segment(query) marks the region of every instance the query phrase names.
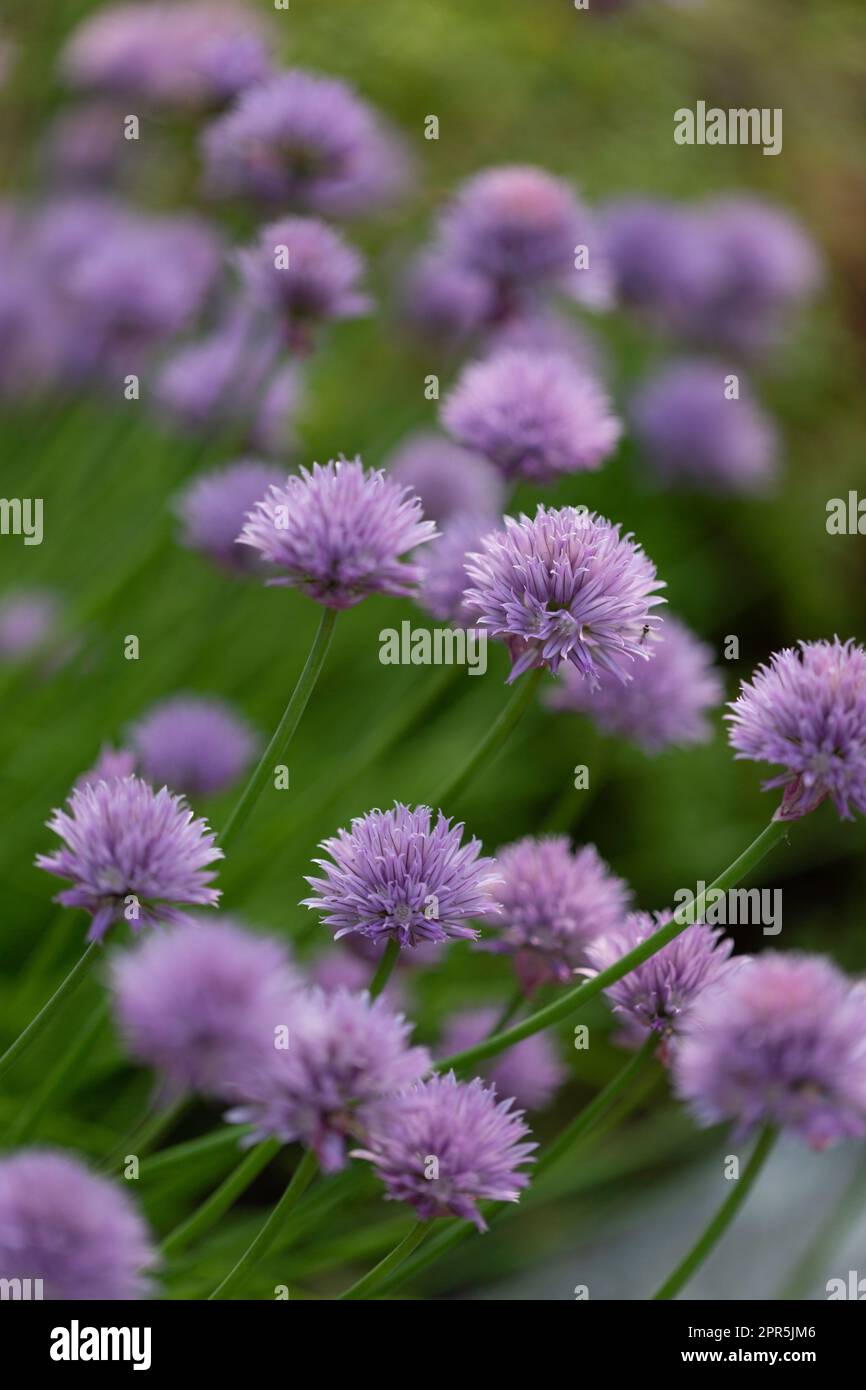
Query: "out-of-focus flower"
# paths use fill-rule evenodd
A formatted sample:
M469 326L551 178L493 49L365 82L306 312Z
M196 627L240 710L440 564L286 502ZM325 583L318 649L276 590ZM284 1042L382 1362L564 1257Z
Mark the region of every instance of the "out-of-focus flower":
M465 567L468 556L475 551L491 528L490 518L468 515L455 517L444 526L442 534L420 553L419 562L421 573L417 598L418 603L436 618L460 626L472 626L473 614L464 601L464 593L470 583Z
M574 850L566 836L527 837L497 851L496 863L503 881L495 893L503 911L493 939L484 942L484 949L513 956L517 976L527 994L546 981L568 982L575 969L586 965L589 943L622 927L631 902L631 892L624 881L612 873L592 844Z
M713 733L705 714L722 703L724 695L723 681L713 665L713 649L701 641L678 619L667 616L660 631L653 636L651 661L634 665L631 680L626 684L605 672L600 675L598 685L592 688L572 665L563 666L560 680L546 695L551 708L589 715L604 733L627 738L651 755L671 746L686 746L706 741Z
M95 785L102 781L110 781L127 778L133 775L136 769L136 756L132 750L122 747L116 749L109 744L104 744L94 765L77 779L74 785L76 790Z
M194 1090L209 1095L224 1096L227 1084L264 1050L274 1047L274 1029L287 1025L291 1010L290 997L300 984L284 947L278 941L254 935L228 919L200 920L154 932L133 949L114 955L111 978L115 1014L128 1051L139 1061L161 1073L174 1091Z
M267 1048L232 1089L239 1103L229 1114L230 1121L253 1124L255 1138L275 1136L285 1142L300 1140L314 1149L325 1172L333 1171L346 1165L346 1136L364 1132L370 1105L418 1080L431 1066L426 1048L409 1046L410 1025L381 999L371 1002L367 994L352 994L342 989L329 995L314 989L294 995L288 1019L288 1046Z
M380 471L365 471L360 460L341 460L290 476L283 486L274 486L252 510L238 540L251 547L282 573L268 583L298 588L321 604L339 609L350 608L375 591L399 596L411 593L418 578L418 566L399 557L436 536L434 524L423 520L420 501Z
M363 270L363 258L337 231L315 218L293 217L267 226L261 230L254 246L240 253L239 259L242 275L254 303L276 317L290 346L299 351L308 349L312 330L325 321L356 317L366 312L371 301L357 289Z
M117 4L104 7L84 19L67 42L61 58L62 73L72 86L125 98L137 98L154 108L203 109L219 106L251 84L264 78L270 70L265 29L249 8L226 0L189 0L168 4L154 0L150 3Z
M602 388L563 354L508 349L468 366L443 402L440 415L445 426L458 442L488 457L507 478L523 478L538 482L550 481L565 473L595 470L612 451L620 435L620 425Z
M125 919L133 931L158 922L172 923L186 921L181 905L215 906L221 893L208 886L214 875L208 866L224 856L205 820L195 818L183 799L164 788L156 792L144 781L132 776L72 790L66 811L57 808L47 826L63 841L63 847L51 854L36 856L37 866L58 877L71 880L74 886L59 893L55 900L65 906L83 909L93 917L87 940L100 940L114 923Z
M202 475L189 484L177 500L176 511L182 523L182 543L192 549L203 553L226 570L244 574L260 569L261 561L256 552L238 541L246 516L271 488L280 484L284 476L281 470L254 460L244 460L227 467Z
M457 347L479 332L495 315L497 297L494 284L482 273L455 262L436 250L425 252L414 261L403 278L400 288L400 313L408 328L425 344L432 341L445 347Z
M256 423L281 347L281 334L275 324L258 322L255 314L245 307L233 311L213 331L180 347L162 363L154 386L158 408L176 424L192 432L216 432L246 426L251 440L256 431Z
M485 340L488 354L509 350L545 355L552 353L568 358L583 374L600 380L605 377L607 366L601 346L588 330L563 314L544 306L531 304L491 328Z
M26 1149L0 1158L0 1277L4 1280L42 1280L42 1298L57 1301L133 1301L145 1298L150 1290L149 1272L159 1263L149 1230L127 1193L106 1178L90 1171L79 1160L63 1153L44 1149Z
M431 431L418 431L404 440L386 461L387 470L396 481L412 489L421 499L425 515L440 524L464 514L497 518L505 505L505 485L501 474L487 459L466 449Z
M635 437L659 478L667 484L685 484L716 492L759 492L765 490L776 472L777 443L775 429L754 398L745 380L740 375L737 398L729 398L726 391L727 369L720 364L687 359L670 365L641 387L631 405Z
M168 785L174 791L194 798L206 796L222 791L234 784L248 768L260 745L260 738L230 706L221 700L191 696L176 696L159 703L131 727L128 738L137 753L141 774L156 786Z
M567 1070L558 1058L547 1034L536 1033L503 1052L483 1066L484 1075L500 1097L510 1097L521 1109L538 1110L546 1107L567 1076ZM451 1055L471 1047L494 1033L499 1011L494 1007L463 1011L450 1017L439 1050L445 1055Z
M47 647L60 637L61 601L53 591L40 589L20 589L8 591L0 599L0 664L11 664L24 661Z
M477 614L476 623L507 643L513 661L509 682L530 668L546 666L555 674L564 660L571 663L593 685L603 670L627 681L636 659L649 659L651 651L644 638L662 622L651 610L663 600L653 592L663 586L650 559L630 536L621 536L619 527L595 514L571 507L549 510L540 504L534 519L505 517L503 528L484 537L481 551L466 560L470 586L466 594L466 605Z
M610 205L603 213L603 230L617 297L622 303L662 326L674 330L683 328L688 314L704 297L717 272L716 255L705 234L705 229L695 209L660 200L626 199Z
M301 399L303 381L301 373L296 363L291 361L284 364L274 375L268 384L256 411L251 428L251 441L254 447L271 456L281 456L296 445L294 424Z
M810 812L829 796L842 818L852 819L853 810L866 815L866 650L851 639L843 643L837 637L832 641L801 642L798 649L788 648L771 656L769 665L760 665L749 682L744 682L726 717L730 721L729 738L738 758L781 765L784 771L764 784L765 789L784 787L783 799L773 819L790 821Z
M87 102L62 110L49 129L41 151L53 184L68 187L91 187L97 189L111 186L117 182L127 144L124 134L124 111L115 104L99 100Z
M433 1077L376 1108L371 1116L365 1148L353 1154L372 1162L385 1186L387 1199L409 1203L422 1220L451 1215L471 1222L482 1232L487 1226L476 1204L482 1199L515 1202L530 1179L520 1168L529 1161L536 1144L527 1141L529 1130L510 1099L497 1101L495 1089L485 1087L479 1078L464 1084L451 1074Z
M405 152L394 134L386 128L374 111L344 81L295 69L274 76L244 93L233 108L206 128L202 139L206 186L212 193L258 199L265 204L329 216L350 216L374 210L402 193L409 175Z
M739 1137L767 1123L799 1137L817 1150L846 1138L860 1138L866 1131L866 994L861 983L853 984L830 960L813 954L766 952L746 963L730 982L703 995L691 1013L674 1058L674 1085L703 1125L732 1120Z
M324 923L335 928L336 939L354 931L379 942L394 940L404 947L451 938L475 938L478 933L469 923L474 918L498 912L493 893L498 879L494 860L480 856L481 844L477 839L462 842L463 824L454 824L440 811L434 823L430 807L411 808L396 802L394 809L383 812L377 809L353 820L349 832L343 829L320 845L332 858L315 860L324 876L306 878L315 893L303 903L320 914Z

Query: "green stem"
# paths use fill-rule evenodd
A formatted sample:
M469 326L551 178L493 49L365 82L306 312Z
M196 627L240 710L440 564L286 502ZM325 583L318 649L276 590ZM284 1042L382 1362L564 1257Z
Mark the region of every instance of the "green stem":
M531 703L544 672L544 668L536 668L517 684L508 702L479 744L472 756L456 777L443 787L434 801L434 807L446 807L470 784L483 766L494 758L501 749Z
M668 1300L674 1298L704 1261L728 1227L749 1193L775 1143L777 1131L768 1125L762 1130L745 1170L699 1239L680 1264L654 1295L654 1300Z
M169 1132L190 1102L190 1097L185 1095L180 1097L170 1105L148 1110L143 1117L110 1152L101 1165L104 1169L109 1169L132 1153L139 1158L146 1156L166 1133Z
M532 1174L535 1179L558 1161L584 1133L588 1132L650 1062L655 1052L658 1041L657 1035L651 1033L641 1047L615 1075L607 1085L575 1117L539 1157Z
M502 1031L520 1009L525 997L523 989L518 984L505 1003L488 1036L493 1036Z
M376 1290L393 1270L397 1269L421 1242L429 1230L429 1223L418 1221L394 1249L364 1276L339 1296L339 1300L354 1300L363 1299Z
M209 1230L246 1190L282 1147L278 1139L269 1139L249 1149L243 1160L195 1212L170 1233L163 1243L161 1248L164 1256L172 1257Z
M276 1236L280 1227L287 1219L318 1170L318 1162L312 1150L307 1150L286 1189L255 1237L227 1276L211 1294L208 1300L223 1300L238 1284L246 1273L267 1250Z
M107 1003L103 1002L93 1013L74 1038L69 1048L62 1052L55 1065L48 1073L42 1083L18 1113L7 1133L5 1142L10 1147L22 1145L29 1140L45 1110L79 1062L88 1052L107 1015Z
M383 991L393 971L400 953L400 946L396 939L390 938L388 942L368 988L368 992L371 1000L375 1000Z
M0 1074L2 1074L51 1022L60 1006L75 990L83 981L91 966L101 943L94 941L89 944L76 964L41 1009L0 1058Z
M191 1166L197 1166L201 1158L228 1148L236 1147L239 1141L250 1132L249 1126L237 1125L224 1127L195 1139L185 1141L167 1148L152 1156L142 1170L142 1179L148 1182L174 1176L179 1171Z
M235 836L247 820L267 781L273 775L274 764L284 757L309 700L324 663L332 637L337 614L333 608L324 607L316 634L306 662L284 712L270 741L218 838L222 848Z
M688 920L678 921L676 917L613 964L504 1032L498 1033L461 1052L436 1063L436 1070L461 1069L493 1055L570 1016L611 985L654 955L686 929L690 922L702 921L708 893L718 890L725 891L733 886L788 834L789 824L771 822L742 854L711 883L694 901L688 914Z

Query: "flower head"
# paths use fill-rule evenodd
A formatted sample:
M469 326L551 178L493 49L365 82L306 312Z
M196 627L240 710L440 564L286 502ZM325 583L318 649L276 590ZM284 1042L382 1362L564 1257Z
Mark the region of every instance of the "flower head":
M777 443L773 424L762 411L741 376L738 398L728 399L725 393L726 367L707 362L687 359L667 367L639 391L631 406L636 438L660 479L669 484L686 484L717 492L761 492L775 474Z
M491 281L481 272L461 264L435 250L425 252L414 261L404 276L400 289L400 308L402 317L409 329L424 343L430 340L452 348L464 342L494 318L496 306L496 290Z
M132 750L122 747L116 749L109 744L103 744L95 764L78 778L75 784L77 790L100 782L127 778L136 772L136 755Z
M44 1299L58 1301L130 1301L143 1299L149 1291L148 1273L157 1263L157 1255L148 1229L128 1194L118 1185L90 1171L76 1159L61 1152L44 1149L27 1149L0 1157L0 1279L42 1279Z
M201 109L217 105L266 75L270 67L265 34L247 7L220 0L188 0L172 3L151 2L110 5L87 17L74 31L61 57L64 74L72 85L126 98L138 98L156 107Z
M661 630L653 637L651 661L635 665L631 680L625 684L605 671L600 675L598 684L593 689L572 665L564 665L560 679L548 694L550 707L589 715L604 733L624 737L638 745L646 754L654 754L667 747L691 745L705 741L712 735L705 713L721 704L724 694L722 680L713 665L713 651L676 618L666 617Z
M212 193L251 197L263 203L338 217L371 211L400 194L409 173L402 148L371 108L342 80L293 69L274 76L245 93L230 111L216 120L204 131L203 146L207 184Z
M293 996L287 1019L288 1047L268 1047L232 1087L239 1104L229 1115L230 1120L253 1124L256 1137L274 1136L285 1142L301 1140L313 1148L326 1172L344 1167L346 1135L363 1133L370 1104L417 1081L430 1067L427 1049L409 1046L410 1025L381 999L371 1001L367 994L353 994L341 989L329 995L316 988Z
M621 927L632 898L626 883L611 872L592 844L574 850L566 836L526 837L497 851L496 862L503 879L496 895L503 911L493 941L483 943L486 949L513 956L518 977L527 993L546 981L566 982L577 967L585 965L590 942Z
M704 227L695 209L660 200L626 199L612 204L604 211L602 224L617 297L621 302L667 328L675 330L682 327L686 316L704 296L717 271L717 262Z
M158 407L175 425L191 432L205 432L246 423L251 437L255 435L254 418L272 373L281 347L281 335L275 325L270 332L255 324L255 315L244 308L234 311L210 333L180 347L160 367L155 389Z
M529 1132L520 1111L513 1111L511 1099L498 1101L494 1088L485 1088L480 1078L464 1084L451 1074L432 1077L380 1106L371 1114L365 1148L354 1153L374 1164L386 1188L387 1199L408 1202L422 1220L451 1215L472 1222L482 1232L487 1226L475 1203L483 1199L518 1202L520 1189L528 1184L528 1176L519 1169L529 1160L536 1144L525 1141Z
M260 556L254 550L238 541L246 516L267 493L282 482L284 475L281 470L265 463L252 460L243 460L227 467L201 475L190 483L177 500L176 510L183 527L181 539L185 546L205 554L224 569L238 573L250 573L261 566Z
M236 782L247 769L259 746L260 739L229 705L219 700L190 696L178 696L160 702L130 729L130 739L137 752L141 774L155 785L165 785L190 797L206 796L222 791Z
M365 471L360 460L341 460L290 476L283 486L273 486L251 511L238 540L256 550L267 562L283 572L269 583L297 588L327 607L350 608L375 591L398 596L411 593L418 578L418 566L399 557L436 536L434 524L423 520L420 501L380 471Z
M349 832L343 829L320 846L332 857L316 861L324 876L306 878L315 892L303 904L320 913L325 924L336 928L336 939L355 931L379 943L394 939L403 947L455 938L475 939L478 933L469 923L473 918L497 912L493 891L497 880L495 861L480 856L481 844L476 838L462 843L463 823L454 824L440 811L434 822L430 807L410 808L397 802L391 811L373 810L353 820Z
M760 665L750 682L744 682L726 717L730 721L729 738L738 758L780 764L785 771L765 783L765 789L783 787L783 799L773 819L790 821L806 814L830 796L841 818L853 818L852 809L866 815L866 650L852 640L842 643L837 637L832 641L801 642L798 649L786 649L772 656L769 665Z
M436 618L460 626L470 626L473 620L472 613L465 604L464 593L470 583L465 567L468 556L476 550L490 529L490 517L465 514L446 523L440 536L421 553L419 561L421 573L417 602Z
M866 995L861 984L854 984L829 960L812 954L767 952L748 962L724 987L707 992L693 1010L674 1060L674 1080L678 1092L704 1125L732 1120L739 1136L767 1123L799 1136L816 1150L846 1137L861 1137L866 1131Z
M567 1076L567 1070L560 1061L547 1034L540 1032L528 1037L482 1065L484 1075L500 1097L510 1097L521 1109L538 1110L546 1107ZM454 1015L449 1019L441 1043L441 1052L447 1056L468 1049L489 1036L495 1029L499 1013L496 1007L467 1010Z
M579 508L547 509L540 504L534 519L504 517L504 528L485 536L480 551L468 557L466 602L477 615L476 623L507 642L513 662L509 680L534 667L547 666L555 674L564 660L570 662L593 685L603 670L627 681L636 659L648 660L651 652L644 639L662 620L652 615L652 607L664 601L653 592L661 587L653 563L631 536L621 536L619 526Z
M695 922L639 966L605 989L615 1012L623 1016L629 1037L640 1042L651 1031L666 1043L681 1034L690 1010L704 990L730 977L743 963L729 960L734 943L718 929ZM637 912L630 915L617 931L596 940L587 952L590 964L601 973L672 920L672 914Z
M240 253L239 261L242 274L253 301L274 314L281 324L291 346L305 349L311 329L324 321L356 317L367 310L370 300L357 289L363 270L363 258L337 231L315 218L293 217L269 225L261 230L254 246Z
M20 662L44 649L51 640L59 635L60 627L61 605L58 597L53 591L38 589L20 589L6 592L0 599L0 663Z
M132 950L116 954L112 963L111 980L115 1014L128 1051L139 1061L157 1070L179 1091L191 1089L210 1095L224 1095L227 1086L261 1051L273 1045L273 1028L285 1022L289 997L300 985L283 946L275 940L259 937L223 918L195 921L155 932Z
M468 365L442 406L441 415L445 427L460 443L486 456L509 478L523 478L537 482L551 481L562 474L595 470L612 451L621 432L604 391L567 356L559 352L504 349L486 359Z
M464 514L498 516L503 509L505 501L505 486L501 474L487 459L461 447L431 431L420 431L405 439L387 461L388 472L397 481L413 490L421 499L425 514L439 524Z
M134 930L159 922L186 921L179 905L215 905L221 894L209 886L214 872L206 867L224 856L205 820L195 818L183 799L163 788L158 792L134 775L72 790L66 810L56 809L47 825L64 843L54 854L36 856L37 866L74 884L55 898L64 906L82 908L93 917L87 939L100 940L112 924L125 918Z

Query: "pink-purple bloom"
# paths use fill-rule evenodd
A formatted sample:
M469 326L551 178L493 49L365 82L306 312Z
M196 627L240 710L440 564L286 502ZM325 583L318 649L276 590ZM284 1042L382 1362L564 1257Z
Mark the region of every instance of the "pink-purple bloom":
M443 424L458 442L484 455L498 467L507 478L522 478L537 482L550 482L563 474L596 470L613 450L620 435L620 427L604 390L564 353L506 349L467 366L440 408Z
M411 264L402 281L400 289L400 309L402 318L412 332L425 344L431 341L447 348L455 348L476 334L495 318L497 302L496 287L483 273L456 262L438 250L424 252Z
M240 543L238 539L247 515L272 487L278 486L283 480L283 470L255 460L242 460L223 469L218 469L194 479L176 501L176 510L182 524L181 541L185 546L205 554L222 568L230 572L245 574L261 569L261 561L255 550Z
M574 849L565 835L523 838L497 851L496 862L502 881L495 893L503 911L493 938L483 944L485 949L512 956L518 978L527 994L546 982L566 983L576 969L585 965L590 943L620 928L630 907L631 893L626 883L613 873L591 844Z
M200 919L152 933L131 950L114 955L111 978L114 1011L126 1048L135 1059L160 1073L174 1092L193 1091L223 1097L229 1081L274 1042L274 1029L288 1024L291 996L300 983L282 943L246 931L229 919Z
M159 922L171 923L187 920L181 906L215 906L221 893L209 886L214 874L208 866L223 856L205 820L195 817L182 798L163 788L157 792L146 782L132 775L123 779L106 780L71 791L66 810L56 809L47 825L64 843L55 853L37 856L36 865L74 885L58 894L55 900L64 906L84 909L93 918L87 940L100 940L115 922L126 920L134 932Z
M325 321L356 317L366 312L370 301L357 287L364 269L362 257L336 230L315 218L291 217L264 227L253 246L239 254L241 272L253 303L278 321L289 345L300 351L308 349L312 330Z
M866 815L866 650L851 639L843 643L838 639L799 643L799 649L787 648L771 656L769 665L761 664L749 682L744 682L726 717L730 721L729 738L738 758L780 765L785 770L763 784L766 789L783 787L783 799L773 819L791 821L810 812L829 796L842 819L853 819L853 811Z
M482 1065L483 1075L501 1097L509 1097L523 1110L541 1110L548 1105L568 1074L547 1034L538 1031ZM448 1056L468 1049L492 1034L495 1030L500 1011L494 1006L461 1011L448 1019L439 1050Z
M103 744L95 764L78 778L75 784L76 790L102 782L127 778L136 772L136 756L133 750L123 747L115 748L109 744Z
M475 622L506 642L513 662L509 682L528 669L547 666L555 675L563 661L570 662L593 685L603 670L627 681L636 660L649 660L651 653L645 639L662 621L651 610L663 600L654 591L663 586L650 559L630 535L621 536L620 527L591 512L572 507L549 509L540 504L535 517L505 518L503 528L484 537L481 550L467 558L467 604L477 615Z
M653 635L651 661L634 665L631 680L625 683L604 671L593 688L571 664L563 666L560 678L547 694L548 704L555 709L588 715L604 733L629 739L650 755L672 746L688 746L707 741L713 732L706 713L721 705L725 693L722 680L713 663L714 652L677 619L667 616L660 630Z
M521 1111L513 1110L511 1099L498 1100L495 1089L485 1087L480 1079L458 1083L453 1073L429 1078L412 1089L373 1109L364 1148L353 1153L372 1162L385 1186L387 1199L409 1203L422 1221L452 1215L471 1222L482 1232L487 1226L477 1204L481 1199L515 1203L529 1180L523 1169L537 1145L526 1140L529 1133Z
M206 186L213 193L255 199L267 205L340 217L372 211L401 193L409 171L400 142L345 81L300 70L278 73L243 94L233 108L206 128L202 141Z
M466 514L452 519L444 525L441 535L420 553L419 562L421 573L417 598L418 603L436 618L460 626L471 626L473 620L471 611L465 603L464 594L470 582L465 567L468 555L476 551L483 538L491 529L490 517Z
M852 983L830 960L814 954L767 952L745 964L727 984L706 993L692 1010L674 1059L675 1088L703 1125L732 1121L738 1138L765 1124L800 1137L814 1149L823 1149L845 1138L861 1138L866 1131L866 995L862 983Z
M204 109L221 104L249 85L262 79L270 70L265 31L248 7L221 0L188 0L171 4L155 1L108 5L87 16L71 35L61 58L64 76L74 86L173 110Z
M23 661L46 647L60 632L61 603L52 591L39 589L10 590L0 598L0 663L11 663Z
M313 1149L326 1173L346 1165L346 1136L363 1134L370 1105L416 1082L431 1066L426 1048L409 1046L410 1024L382 1000L342 990L327 995L317 988L294 995L287 1019L288 1033L285 1047L272 1042L238 1078L232 1089L238 1104L229 1114L230 1121L253 1124L255 1138L276 1137L285 1142L302 1141Z
M260 738L228 703L216 699L182 695L161 701L132 726L129 733L130 741L137 753L140 773L156 786L166 785L175 791L194 798L215 794L233 785L246 771L260 746Z
M432 809L423 805L412 808L396 802L394 808L384 812L376 809L353 819L350 830L343 829L320 845L331 858L314 860L324 876L306 878L315 892L303 904L320 914L324 923L336 929L335 938L356 932L380 944L393 939L403 948L455 938L475 939L478 933L470 921L498 911L493 895L498 878L494 861L480 855L481 843L475 838L463 843L463 823L453 824L440 810L434 821Z
M54 1301L134 1301L144 1299L150 1291L149 1272L159 1263L152 1237L129 1195L119 1185L91 1171L75 1157L50 1149L26 1149L0 1157L0 1280L42 1280L42 1298Z
M246 305L231 311L225 320L205 336L183 344L161 364L155 385L155 395L160 411L175 424L191 432L207 432L246 425L248 439L252 445L257 437L257 422L268 387L276 367L282 336L276 324L264 326ZM291 362L289 366L297 383L297 367ZM262 442L253 446L266 448Z
M459 515L468 514L497 517L503 509L505 501L505 484L499 471L485 458L454 443L445 437L426 430L417 432L404 439L387 460L388 473L397 481L413 490L420 498L426 515L438 523L443 523Z
M697 360L684 360L670 364L640 388L631 405L635 439L656 474L664 483L689 485L716 493L765 491L777 468L777 441L774 427L755 399L743 377L739 376L737 397L729 397L727 386L728 370L723 364Z
M268 583L297 588L323 605L341 610L355 605L374 592L403 596L412 592L418 578L418 566L400 557L436 536L434 523L424 520L419 499L377 470L365 471L360 460L342 460L291 475L282 486L273 486L251 511L238 539L280 572Z

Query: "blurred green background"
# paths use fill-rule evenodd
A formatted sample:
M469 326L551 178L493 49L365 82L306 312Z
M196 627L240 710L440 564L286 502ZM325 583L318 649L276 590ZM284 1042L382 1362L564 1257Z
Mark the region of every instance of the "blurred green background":
M717 648L730 695L768 653L803 638L863 636L864 549L859 537L827 537L825 502L862 484L866 405L862 384L866 294L866 178L862 164L866 11L861 0L726 0L681 9L650 1L617 14L576 13L567 0L292 0L290 12L271 15L276 43L287 61L346 77L403 128L419 164L418 196L388 219L349 231L370 257L379 312L331 331L310 366L295 463L356 453L375 466L410 427L436 424L436 404L423 399L427 372L450 381L457 363L410 349L394 329L389 303L396 270L428 234L432 215L459 180L486 163L531 161L573 179L591 203L629 192L685 197L747 189L776 198L801 218L829 262L829 286L787 347L758 373L757 391L783 434L783 479L770 501L709 500L652 490L627 439L603 471L517 500L584 503L632 529L655 561L673 609ZM112 405L88 400L4 409L0 432L3 495L45 498L45 543L25 549L17 537L0 538L0 593L23 583L60 590L76 650L54 671L0 668L0 912L0 1029L11 1040L42 996L20 982L57 912L49 900L58 886L31 865L51 839L42 823L101 748L155 700L181 690L224 695L266 733L276 724L318 621L315 606L293 593L228 582L174 542L170 500L185 479L230 457L231 443L194 443L155 428L145 401ZM288 937L305 958L330 947L329 935L298 902L316 843L354 815L397 798L422 802L466 756L506 699L504 653L494 650L486 679L379 665L379 630L422 615L408 603L373 599L341 617L326 671L291 752L289 792L268 791L220 873L224 911ZM552 826L594 843L647 909L666 906L675 888L713 877L755 835L773 811L773 795L760 792L761 768L732 761L719 713L713 743L649 760L632 747L600 738L585 720L532 710L501 757L452 809L488 848ZM648 1180L723 1141L697 1132L660 1087L627 1123L558 1176L550 1196L485 1241L466 1246L411 1287L414 1292L458 1296L554 1256L615 1203L638 1198ZM866 967L862 912L866 827L842 823L826 805L766 864L764 884L784 887L784 930L772 945L827 951L851 971ZM39 195L38 136L65 96L55 77L55 56L66 34L93 5L56 0L46 7L4 0L1 26L18 44L18 64L2 97L1 196ZM300 1293L330 1292L392 1245L410 1223L406 1212L371 1200L310 1221L289 1251L272 1253L249 1286L266 1298L278 1276ZM41 1117L36 1137L100 1157L130 1125L147 1097L150 1078L124 1065L110 1035L98 1035L63 1101ZM508 994L508 964L457 945L407 986L421 1036L432 1041L451 1008ZM712 104L784 108L784 153L771 160L755 147L675 147L672 112L701 98ZM206 1293L282 1186L279 1161L211 1240L170 1273L169 1291L188 1298ZM177 209L195 204L191 131L145 120L132 160L159 146L135 190L141 203ZM534 1126L540 1139L555 1132L621 1063L599 1006L592 1049L570 1055L573 1079ZM9 1118L80 1029L99 994L94 981L3 1084L0 1117ZM593 322L609 354L620 400L660 348L616 313ZM140 1198L164 1232L232 1161L220 1153L183 1185L142 1180ZM85 919L69 915L67 940L38 981L44 993L80 952ZM217 1117L198 1109L172 1138L205 1132ZM236 213L223 219L229 233L243 239L255 224ZM202 807L217 828L225 818L231 795ZM590 766L590 791L570 791L576 763ZM738 949L759 949L756 929L738 929ZM721 660L727 635L740 637L740 660ZM422 139L427 114L440 117L439 142ZM140 660L124 660L123 638L140 637Z

